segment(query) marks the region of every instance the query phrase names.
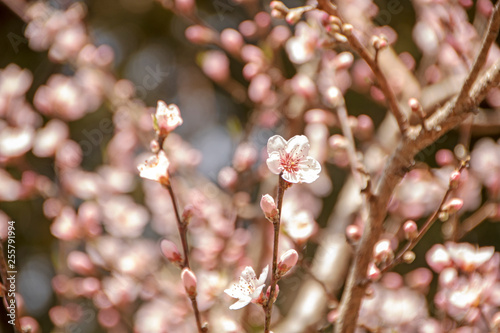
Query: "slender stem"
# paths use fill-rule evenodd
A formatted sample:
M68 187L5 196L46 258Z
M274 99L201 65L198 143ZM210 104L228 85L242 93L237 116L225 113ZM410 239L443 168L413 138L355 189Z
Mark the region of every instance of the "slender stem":
M265 307L265 333L269 333L272 311L273 304L275 300L274 297L275 292L277 283L279 279L277 272L277 262L279 239L281 212L283 200L284 193L287 187L288 187L288 183L282 178L282 174L280 174L279 179L277 199L278 216L273 220L274 234L274 240L272 260L271 285L270 291L269 298Z
M408 242L404 248L399 252L395 259L381 270L382 273L386 272L402 262L405 253L412 250L418 243L432 226L437 219L442 210L445 203L447 202L448 198L454 189L450 185L444 195L438 207L430 217L426 221L416 237ZM467 162L462 162L457 172L461 172L467 167Z
M368 64L375 76L380 88L388 102L390 109L396 120L402 134L405 135L409 127L408 119L399 107L396 97L389 84L384 74L378 65L378 55L372 55L356 36L354 32L353 32L345 36L353 50L357 52L361 57ZM329 14L337 17L344 23L337 10L330 0L318 0L318 9L322 10Z
M195 315L196 320L198 329L198 332L201 333L207 332L207 330L206 329L202 327L201 318L196 299L196 295L191 297L190 298Z
M498 206L494 203L488 201L479 208L479 209L466 219L464 221L461 225L461 227L458 232L457 239L461 239L469 232L476 227L486 219L492 217L495 213Z
M169 192L172 203L175 213L177 224L182 245L184 254L184 260L183 267L191 268L190 267L188 256L189 250L187 239L187 229L185 224L182 220L180 216L174 193L172 189L171 183L170 182L165 186Z
M164 185L167 189L170 195L171 200L174 208L176 218L184 254L184 259L183 268L190 268L189 259L188 260L189 249L187 239L187 227L185 221L182 221L177 204L172 186L169 181L168 184ZM199 312L196 300L196 296L189 297L190 298L195 316L198 330L201 333L208 331L202 327L201 318L200 312Z
M492 44L495 40L498 34L500 27L500 1L497 2L493 9L488 25L487 29L487 33L485 34L481 44L481 48L469 73L468 77L467 77L457 98L456 103L459 104L463 102L467 99L472 88L473 84L479 75L481 69L484 65L486 63L488 52Z

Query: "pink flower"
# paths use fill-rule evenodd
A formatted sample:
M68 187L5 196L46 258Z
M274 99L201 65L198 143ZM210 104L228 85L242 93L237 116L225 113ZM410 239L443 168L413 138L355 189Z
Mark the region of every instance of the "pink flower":
M492 258L495 251L494 247L484 247L478 248L468 243L459 243L447 242L445 245L451 259L459 268L466 272L471 272L488 261Z
M137 167L140 172L140 177L147 179L156 181L164 185L168 184L169 180L168 170L170 163L164 151L160 151L157 155L152 156L142 164Z
M267 150L269 157L267 160L267 164L271 172L275 174L282 174L283 179L291 183L298 183L302 182L311 183L317 179L321 170L321 167L318 161L311 157L307 156L310 148L309 142L306 136L301 135L292 137L290 140L286 141L280 135L275 135L268 140Z
M158 100L157 107L155 117L155 121L157 125L157 130L162 134L167 134L172 131L179 126L183 124L183 120L180 115L180 111L177 105L173 104L167 105L163 100Z
M265 282L267 278L268 272L269 267L267 266L264 268L258 280L252 267L247 266L242 273L240 279L239 283L232 285L230 289L223 290L225 293L234 298L239 300L228 308L235 310L240 309L247 305L254 300L258 299L260 297L262 290L265 286Z
M299 22L296 26L295 32L295 36L290 38L286 44L286 50L291 61L296 64L302 64L307 62L313 58L316 49L316 45L318 41L318 34L316 30L304 22Z

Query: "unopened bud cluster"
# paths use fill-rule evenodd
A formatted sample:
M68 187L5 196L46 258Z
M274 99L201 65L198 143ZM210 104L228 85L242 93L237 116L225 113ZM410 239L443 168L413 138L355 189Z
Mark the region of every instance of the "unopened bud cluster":
M339 17L335 16L328 16L327 20L322 21L325 28L329 35L333 37L336 42L341 43L348 43L348 37L352 34L353 28L352 24L343 23Z

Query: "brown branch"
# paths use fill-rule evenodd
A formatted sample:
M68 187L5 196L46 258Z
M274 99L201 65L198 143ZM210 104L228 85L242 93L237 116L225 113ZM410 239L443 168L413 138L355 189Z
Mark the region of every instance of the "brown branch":
M27 4L25 1L15 0L1 0L1 2L20 18L26 23L30 20L29 19L26 14L26 10Z
M283 201L284 193L289 184L282 178L282 173L280 173L278 186L277 203L278 215L273 219L274 235L272 262L271 281L269 297L264 307L265 315L265 333L269 333L271 321L272 309L275 299L274 295L276 290L276 286L279 279L277 271L278 270L277 261L279 240L280 224L282 205Z
M174 209L179 233L181 240L184 255L184 259L183 268L190 268L189 259L188 260L189 249L187 239L187 223L181 219L176 201L174 192L171 185L170 180L167 185L163 186L168 190ZM201 333L209 331L202 326L201 317L197 304L196 300L196 296L190 296L190 298L195 316L198 330Z
M178 229L183 249L184 257L184 262L182 266L184 268L190 268L189 259L188 260L189 249L187 239L187 232L186 223L181 219L178 208L175 198L175 195L172 189L171 183L170 182L164 187L168 190L175 213L175 215L177 222Z
M363 282L366 278L367 269L372 256L373 247L378 240L383 230L383 222L387 212L386 208L394 189L404 176L414 157L419 151L433 143L444 134L458 125L468 116L472 105L477 105L492 87L498 85L500 81L500 63L495 63L472 88L468 102L460 104L449 102L430 116L426 121L426 127L417 127L413 134L403 138L395 151L387 163L374 194L370 203L370 213L357 251L356 256L347 281L341 303L338 321L334 332L354 332L361 302L365 294L366 286Z
M493 216L496 212L497 208L497 204L490 202L486 202L477 210L473 214L463 221L463 223L461 224L457 239L461 239L469 232L475 228L485 220Z
M484 37L481 44L481 48L469 73L468 77L466 78L461 90L457 98L456 103L460 104L466 100L468 96L473 84L479 75L486 61L489 50L492 44L495 40L498 34L500 27L500 1L497 2L493 9L488 25L487 32Z
M396 97L378 64L376 55L372 55L356 36L354 31L345 36L353 50L358 53L363 60L368 64L374 74L378 84L378 86L383 93L389 105L389 107L397 122L402 134L405 136L409 128L409 123L407 118L399 107ZM330 15L338 17L344 25L345 23L332 3L328 0L318 0L318 9L322 10Z

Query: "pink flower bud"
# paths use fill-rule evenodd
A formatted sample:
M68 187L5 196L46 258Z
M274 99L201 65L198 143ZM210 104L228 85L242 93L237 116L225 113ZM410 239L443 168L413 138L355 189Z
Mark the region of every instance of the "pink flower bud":
M271 16L274 18L279 19L283 19L285 18L285 14L281 11L274 9L272 9L271 12Z
M197 281L195 274L188 268L184 268L182 271L181 276L182 281L188 296L192 297L196 296L197 292L196 293Z
M380 269L372 262L371 262L368 267L367 276L368 279L372 281L377 281L379 278L380 280L381 274Z
M346 149L347 147L347 139L343 136L339 134L334 134L329 138L328 142L331 148L335 151L342 151Z
M204 53L202 61L202 69L205 74L211 79L215 82L219 83L224 82L228 80L230 76L229 64L229 60L224 52L215 50L216 51L208 51Z
M274 201L273 197L268 194L264 195L263 195L260 202L260 206L265 215L267 219L272 220L278 215L278 210Z
M289 10L285 4L283 2L279 1L272 1L271 0L270 5L271 10L276 10L287 13Z
M272 303L274 303L277 298L279 294L279 286L277 283L275 289L274 293L274 297L271 299L270 300L271 286L268 287L266 293L266 298Z
M453 198L443 205L442 211L444 211L450 214L456 213L456 212L462 208L463 204L463 200L458 198Z
M179 264L183 261L183 259L176 245L172 242L168 240L164 239L163 239L160 244L162 254L171 262L178 265Z
M258 29L256 23L252 20L245 20L239 24L238 29L243 36L247 38L251 39L255 37Z
M405 234L405 238L409 240L412 240L416 238L418 234L418 228L415 222L411 220L409 220L404 223L403 228Z
M236 170L241 172L250 168L257 160L258 154L257 150L253 144L249 143L241 143L237 148L234 154L233 161L233 165Z
M326 103L330 105L332 107L336 107L341 105L344 104L344 99L342 95L342 93L337 87L333 86L329 88L328 88L325 94L324 98Z
M94 271L94 265L87 254L83 252L79 251L73 251L69 253L67 258L67 262L69 269L80 275L91 275Z
M435 244L426 254L426 260L431 269L438 273L440 273L444 268L452 265L452 261L450 256L445 247L440 244Z
M411 98L408 100L408 104L412 111L414 112L418 112L418 111L421 107L420 102L415 98Z
M278 264L278 275L281 277L285 275L289 270L295 266L298 260L298 254L296 250L292 249L291 249L287 251L280 257L280 260Z
M307 99L313 99L316 95L316 86L314 82L305 74L301 73L297 73L290 81L293 91L297 94Z
M195 0L175 0L175 6L178 11L185 15L189 15L192 14L195 8Z
M458 278L458 273L456 269L452 267L446 267L439 275L439 285L443 288L448 288L453 286L457 280Z
M244 44L244 42L243 38L240 33L236 30L235 29L227 28L222 31L220 37L221 43L224 48L229 52L235 54L239 54Z
M250 83L248 90L248 95L251 100L256 103L262 103L270 94L271 89L272 81L270 76L266 74L259 74L253 78Z
M339 54L333 59L333 64L336 70L343 70L347 69L352 66L354 59L354 57L351 52L343 52Z
M304 11L296 9L293 9L289 10L285 17L286 22L292 25L296 23L301 19L303 12Z
M236 170L232 167L226 166L221 169L218 174L218 178L217 178L219 185L225 189L234 189L238 179L238 174Z
M195 44L205 44L210 43L215 40L215 37L213 31L212 32L209 28L199 25L195 25L188 27L185 32L185 35L187 39L191 42Z
M362 236L362 232L360 227L357 225L348 225L346 228L346 236L351 242L356 243L360 240Z
M373 255L376 263L386 262L394 257L394 254L391 245L390 241L387 239L383 239L376 243L375 248L374 246Z
M435 158L436 162L439 166L444 166L452 164L455 160L453 152L447 149L441 149L436 152Z
M373 47L377 50L380 50L388 46L388 42L386 37L384 36L374 36L372 39L372 43Z
M182 219L183 223L188 224L190 220L193 215L194 211L194 207L191 205L189 204L185 206L182 215Z
M159 144L157 140L151 140L150 144L150 148L152 152L156 154L157 153L159 152L160 148Z
M363 140L368 140L372 138L374 130L374 126L372 118L370 116L362 114L357 117L357 123L355 128L354 129L354 134L358 139Z
M461 174L460 171L456 170L452 172L450 176L450 187L451 189L455 189L458 187Z

